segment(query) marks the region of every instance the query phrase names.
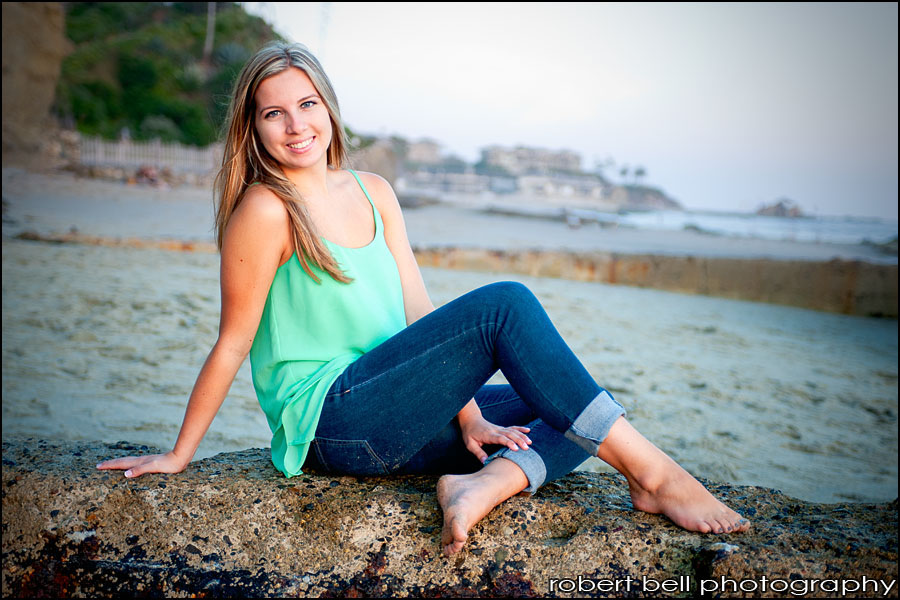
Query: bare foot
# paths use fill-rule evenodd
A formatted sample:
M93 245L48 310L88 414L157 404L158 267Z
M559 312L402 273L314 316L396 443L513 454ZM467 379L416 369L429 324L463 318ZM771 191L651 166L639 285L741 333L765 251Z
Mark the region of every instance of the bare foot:
M698 481L675 462L671 460L671 468L648 489L629 478L629 484L633 505L639 510L646 512L665 515L676 524L688 530L704 533L735 533L747 530L751 526L749 521L717 499Z
M466 475L445 475L440 478L437 484L437 496L444 513L444 522L441 539L441 543L444 554L449 556L461 550L468 536L468 532L471 527L479 519L471 515L482 511L477 507L477 503L466 497L472 495L471 490L472 485L466 481Z
M528 481L524 474L515 463L501 458L493 461L476 473L464 475L444 475L437 482L437 497L444 514L444 522L441 539L442 548L445 555L450 556L460 551L466 542L469 530L496 506L508 498L526 488Z
M683 528L703 533L737 533L749 529L750 522L718 500L698 481L666 454L647 440L624 419L620 418L613 426L607 438L601 445L598 455L627 477L634 507L645 512L664 515Z

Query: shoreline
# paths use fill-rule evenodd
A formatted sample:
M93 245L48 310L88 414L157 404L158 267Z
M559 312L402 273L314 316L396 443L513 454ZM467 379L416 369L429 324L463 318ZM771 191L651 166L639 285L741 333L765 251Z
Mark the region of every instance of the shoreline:
M872 244L844 244L794 240L774 240L713 234L695 229L667 230L637 228L625 225L608 227L598 222L587 221L576 227L570 227L565 219L529 216L526 205L516 205L514 211L499 210L503 204L495 199L449 197L438 203L404 207L403 214L411 244L415 247L475 247L490 250L540 250L744 259L797 260L826 262L834 259L898 265L898 255L886 254ZM11 236L29 229L39 234L63 234L73 230L88 235L186 240L191 242L212 240L214 217L212 188L189 185L170 187L83 177L67 171L34 172L15 167L3 167L4 234ZM559 208L546 204L541 212Z
M573 228L563 219L547 217L548 206L539 217L526 215L534 206L519 205L513 213L499 209L497 199L448 197L442 202L403 209L409 240L422 266L519 274L625 285L691 294L779 304L842 314L898 318L898 258L873 244L843 244L712 235L698 230L654 230L587 222ZM174 188L85 177L66 171L30 171L14 167L3 167L3 237L45 241L205 252L213 252L213 201L211 188L185 184Z

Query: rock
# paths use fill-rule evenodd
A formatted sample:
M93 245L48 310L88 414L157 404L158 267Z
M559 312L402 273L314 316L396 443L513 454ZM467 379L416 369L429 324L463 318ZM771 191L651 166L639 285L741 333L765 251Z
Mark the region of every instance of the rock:
M882 242L875 242L867 239L862 242L863 245L875 248L882 254L896 256L898 255L898 236L896 236Z
M898 303L898 265L841 260L820 261L652 255L536 249L488 249L444 246L428 247L416 246L414 250L419 265L442 268L515 273L538 277L555 277L580 281L592 281L793 306L852 315L896 318Z
M756 215L767 216L798 218L804 216L802 210L790 199L783 198L770 205L761 206L756 212Z
M2 136L3 164L41 164L47 154L58 154L60 141L55 133L49 132L56 127L49 114L55 95L63 57L71 51L72 45L65 35L63 4L54 2L4 2L2 6L3 51L2 102L3 113Z
M120 472L95 470L95 464L106 458L159 451L126 443L66 442L16 438L3 440L3 597L132 596L457 596L561 596L579 577L596 591L619 582L618 596L646 595L665 583L682 596L734 579L758 586L768 583L871 581L863 594L858 587L848 597L874 596L872 585L893 585L886 595L897 597L897 500L884 504L811 504L765 488L706 483L711 491L753 521L750 532L722 537L686 532L662 517L632 510L624 479L612 475L579 472L548 484L532 497L517 496L502 504L472 529L465 551L448 559L440 554L441 512L434 496L435 477L358 478L310 472L287 480L272 467L266 448L227 453L192 463L184 473L126 479ZM806 595L822 597L838 595L817 589ZM713 595L743 596L725 587Z
M533 250L498 250L447 246L429 247L415 246L414 251L418 265L450 269L518 273L536 277L548 277L609 283L786 305L859 316L896 318L898 303L898 266L836 259L829 261L812 261L622 254L602 252L579 252L537 249ZM167 239L117 238L82 234L76 229L64 234L48 234L26 231L16 234L14 238L55 243L73 243L116 247L155 248L184 251L217 252L213 243ZM706 384L694 381L691 386L701 390Z
M609 202L614 205L620 210L631 211L660 210L683 210L682 206L676 201L668 197L661 190L651 187L636 185L613 186L609 194Z

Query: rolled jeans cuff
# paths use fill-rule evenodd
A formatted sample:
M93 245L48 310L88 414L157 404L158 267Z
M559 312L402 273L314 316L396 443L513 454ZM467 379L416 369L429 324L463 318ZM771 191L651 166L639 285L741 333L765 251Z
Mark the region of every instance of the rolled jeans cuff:
M564 437L577 444L592 456L597 456L600 444L604 441L612 426L619 417L626 414L624 407L613 398L607 391L603 390L582 412L564 434Z
M496 458L504 458L511 461L521 468L528 480L528 486L522 491L532 494L543 484L546 479L547 472L545 463L538 453L532 449L514 451L508 448L504 448L489 456L484 463L486 465Z

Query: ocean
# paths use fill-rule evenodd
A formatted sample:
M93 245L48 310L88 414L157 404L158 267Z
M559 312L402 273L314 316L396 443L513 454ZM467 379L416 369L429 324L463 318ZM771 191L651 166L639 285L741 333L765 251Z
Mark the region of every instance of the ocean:
M651 211L647 212L630 212L613 215L602 215L608 221L623 226L649 230L690 230L714 235L784 241L841 244L885 243L898 237L898 222L884 219L852 217L780 217L749 214L684 211ZM577 216L581 211L573 211Z

